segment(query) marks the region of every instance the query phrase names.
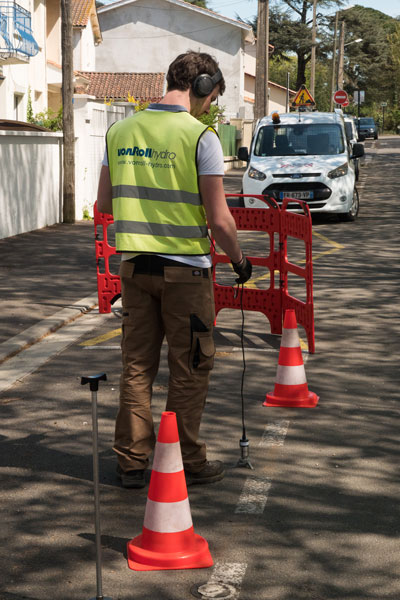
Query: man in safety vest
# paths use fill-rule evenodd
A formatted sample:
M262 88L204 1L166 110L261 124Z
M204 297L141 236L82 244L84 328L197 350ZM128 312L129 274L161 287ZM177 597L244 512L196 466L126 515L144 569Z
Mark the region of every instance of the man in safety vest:
M197 440L214 358L213 324L215 316L207 222L217 243L231 259L239 284L250 279L252 266L240 250L235 223L226 202L223 186L224 165L221 144L214 130L201 123L196 117L209 112L210 106L225 89L224 78L215 60L208 54L189 51L180 55L171 63L167 75L167 93L159 103L149 105L147 109L112 125L106 136L107 149L99 180L97 207L100 212L114 214L116 248L122 255L120 271L123 313L122 357L123 367L120 388L120 405L116 421L114 450L118 457L117 472L125 488L145 487L145 473L155 442L151 405L152 385L158 370L162 342L165 335L168 343L169 384L166 410L176 412L184 468L188 483L211 483L224 478L224 467L221 461L207 461L205 444Z

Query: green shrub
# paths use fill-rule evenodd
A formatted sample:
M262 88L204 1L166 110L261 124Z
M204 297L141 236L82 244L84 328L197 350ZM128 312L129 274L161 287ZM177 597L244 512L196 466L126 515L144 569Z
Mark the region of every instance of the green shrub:
M52 131L62 131L63 127L62 106L57 112L56 112L49 108L42 112L36 114L33 118L33 123L51 130Z
M199 121L208 126L214 127L218 123L222 123L224 120L224 114L225 106L221 106L213 104L210 108L209 114L205 113L198 118Z

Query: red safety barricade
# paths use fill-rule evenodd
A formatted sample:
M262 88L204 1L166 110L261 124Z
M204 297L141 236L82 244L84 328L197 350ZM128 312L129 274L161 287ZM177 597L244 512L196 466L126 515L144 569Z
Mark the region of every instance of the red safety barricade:
M315 353L313 290L312 249L312 222L310 210L306 202L294 199L284 198L280 214L280 234L281 256L280 268L281 276L282 306L282 317L284 317L286 309L295 309L297 323L304 327L307 336L309 353ZM305 246L305 266L302 267L289 261L287 254L287 244L290 237L303 241ZM289 273L304 279L306 294L305 302L290 294L288 279ZM299 204L304 214L295 213L287 210L289 201L292 209L294 203Z
M280 209L275 200L266 196L253 196L266 203L266 208L229 208L235 221L237 231L261 231L269 234L269 248L265 248L265 256L248 256L254 266L262 266L269 270L270 280L270 287L265 290L250 288L243 288L243 299L232 286L226 286L216 283L216 268L219 263L231 263L227 255L217 253L213 244L212 258L214 267L213 273L216 318L221 308L231 308L262 312L269 320L272 334L282 334L282 311L280 281L275 286L275 271L280 271L280 249L274 247L280 232ZM245 197L244 195L226 194L230 198Z
M99 313L110 313L113 302L120 297L121 290L120 279L119 275L115 275L110 272L109 260L110 256L117 254L115 247L111 246L108 241L108 227L114 223L112 215L101 213L97 210L97 201L94 205L95 250L96 257ZM98 232L101 228L101 234Z
M215 282L216 273L214 268L213 274L216 316L222 308L233 308L261 312L267 317L273 334L281 334L284 314L286 309L293 308L296 312L297 321L306 331L309 353L315 353L312 274L312 225L310 212L307 204L301 201L285 198L281 210L274 199L263 195L255 196L266 203L266 208L230 208L238 231L262 231L269 234L269 253L267 248L264 256L249 257L254 266L262 266L269 270L271 284L267 290L244 288L242 300L232 286L221 285ZM99 308L100 313L111 313L111 306L121 293L119 275L110 273L109 258L117 253L115 248L108 243L107 228L113 224L113 216L98 212L96 202L94 208L94 220ZM305 268L301 267L289 261L287 257L287 241L291 236L303 241L305 245ZM302 301L290 294L288 279L289 273L304 279L306 288L306 301ZM217 253L214 248L211 253L214 267L220 263L230 263L229 256ZM293 213L287 210L289 200L299 204L304 214ZM236 194L226 194L230 198L241 198L245 196ZM276 272L279 272L279 283L276 282ZM277 236L279 240L279 248L275 247ZM100 227L102 235L99 234Z

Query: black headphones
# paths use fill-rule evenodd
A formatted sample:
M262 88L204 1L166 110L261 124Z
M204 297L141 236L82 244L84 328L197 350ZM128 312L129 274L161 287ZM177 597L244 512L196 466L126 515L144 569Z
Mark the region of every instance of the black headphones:
M211 76L208 74L201 74L193 81L192 86L192 90L195 96L200 98L208 96L213 90L216 85L221 81L223 77L222 73L219 68L213 76Z

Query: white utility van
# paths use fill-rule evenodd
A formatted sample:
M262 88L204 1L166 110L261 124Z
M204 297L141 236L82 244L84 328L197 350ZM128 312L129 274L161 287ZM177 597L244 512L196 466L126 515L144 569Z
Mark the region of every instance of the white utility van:
M311 212L336 213L341 220L352 221L356 219L359 209L359 199L355 184L354 158L364 155L364 148L362 144L355 143L352 147L347 143L343 115L341 111L331 113L315 112L297 112L282 114L275 113L260 120L256 126L250 150L244 147L239 149L238 158L249 163L243 178L243 194L270 195L280 204L285 197L300 199L306 201ZM257 198L245 197L244 202L245 207L265 207L264 203ZM296 203L289 203L288 209L298 211L300 206Z

